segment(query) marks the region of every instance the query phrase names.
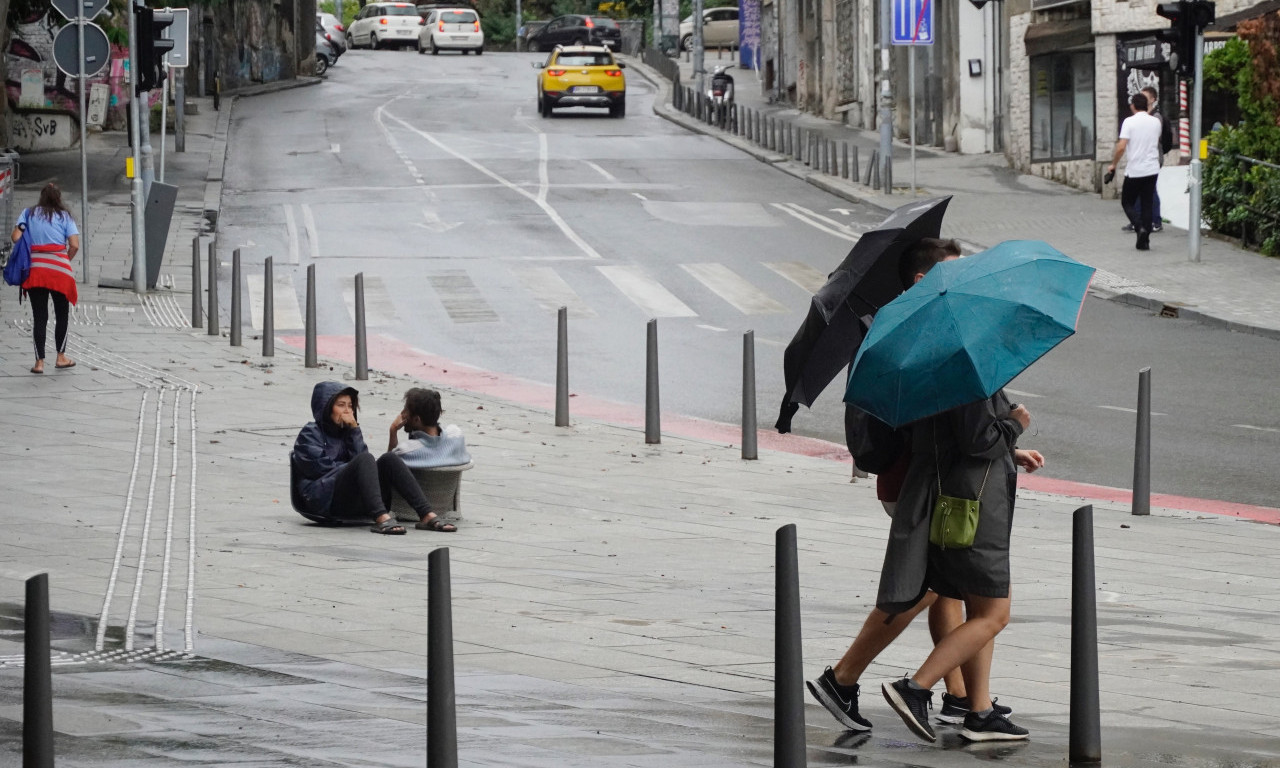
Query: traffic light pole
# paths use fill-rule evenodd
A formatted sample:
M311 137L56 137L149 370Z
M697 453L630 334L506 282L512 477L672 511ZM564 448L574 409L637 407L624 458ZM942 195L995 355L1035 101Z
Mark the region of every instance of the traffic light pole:
M128 18L130 65L129 91L130 117L134 126L131 143L134 170L131 187L132 254L133 258L131 276L134 292L139 293L146 293L144 197L142 180L140 172L141 162L140 135L141 125L140 96L137 91L138 78L137 33L136 14L130 11Z
M1203 60L1203 29L1197 25L1194 48L1194 71L1193 92L1191 106L1191 142L1192 156L1189 172L1189 209L1188 236L1190 261L1198 263L1200 259L1202 206L1202 166L1200 154L1200 146L1202 130Z
M86 19L81 15L76 19L78 40L79 68L79 120L81 172L82 182L81 196L80 245L79 254L81 261L82 280L87 284L89 280L88 264L89 246L88 206L87 135L86 121L87 115L87 85L85 57L85 27Z

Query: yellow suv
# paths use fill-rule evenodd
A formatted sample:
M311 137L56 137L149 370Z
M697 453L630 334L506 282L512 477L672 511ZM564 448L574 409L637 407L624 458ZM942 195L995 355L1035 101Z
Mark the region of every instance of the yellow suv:
M550 117L554 108L574 106L607 107L612 117L625 117L625 78L622 71L625 65L615 60L611 50L602 46L557 46L550 54L546 62L533 65L539 69L537 89L537 108L543 117Z

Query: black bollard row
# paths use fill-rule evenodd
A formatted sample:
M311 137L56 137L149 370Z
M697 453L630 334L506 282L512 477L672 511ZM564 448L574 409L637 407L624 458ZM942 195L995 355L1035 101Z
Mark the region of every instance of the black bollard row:
M207 335L220 336L219 321L218 278L218 265L216 243L216 239L210 239L207 250L208 288L208 312Z
M569 414L569 403L567 321L567 307L559 307L558 316L556 372L556 396L555 427L570 427Z
M230 323L230 346L242 346L241 307L241 289L240 285L241 269L241 258L240 249L233 249L232 268Z
M23 768L54 768L54 745L50 637L50 611L47 573L41 573L26 580L25 589L24 622Z
M774 768L804 768L807 764L803 690L802 643L796 526L789 523L776 531L775 594L775 697Z
M428 607L427 768L457 768L458 762L456 718L456 694L454 676L452 619L451 612L451 584L448 547L433 550L428 555Z
M647 325L646 386L645 441L648 444L661 444L659 385L657 319L650 319Z
M366 325L366 312L364 292L364 280L363 273L357 273L355 277L355 359L356 363L355 379L361 381L368 380Z
M742 440L741 458L745 460L758 460L757 441L757 422L754 341L754 330L749 330L744 334L743 341Z
M264 313L263 320L262 354L265 358L274 356L274 302L273 279L273 257L267 257L264 261Z
M317 310L316 303L315 264L307 266L307 275L305 349L305 368L318 368L316 316Z
M1094 553L1093 508L1089 505L1077 509L1073 514L1073 534L1070 695L1069 762L1073 765L1081 763L1099 763L1101 759L1101 742L1096 600L1096 583Z
M1139 516L1150 515L1150 477L1151 467L1150 444L1151 406L1151 368L1142 368L1139 374L1139 384L1136 425L1134 473L1131 514Z
M191 324L192 328L198 329L203 327L203 310L201 298L202 288L201 284L200 251L200 236L197 235L193 240L192 251L192 287Z

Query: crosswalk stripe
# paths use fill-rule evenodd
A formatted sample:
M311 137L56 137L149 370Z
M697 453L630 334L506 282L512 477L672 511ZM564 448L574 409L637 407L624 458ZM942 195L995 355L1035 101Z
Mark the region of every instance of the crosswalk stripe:
M499 318L486 301L467 273L461 270L446 270L428 275L428 279L449 316L455 323L497 322Z
M743 313L750 315L786 313L786 307L758 289L751 283L721 263L692 263L680 265L683 269L709 289Z
M671 293L660 283L647 275L638 267L627 265L597 266L597 268L616 288L651 317L695 317L696 313Z
M395 326L400 322L393 303L380 276L365 274L364 281L365 314L366 326L372 327ZM353 324L355 317L355 276L349 276L343 282L343 300Z
M597 315L592 308L582 300L567 282L551 267L531 267L513 270L525 288L529 290L537 304L544 309L555 310L562 306L567 308L569 315L577 317L593 317Z
M291 273L282 269L273 273L273 314L275 330L298 329L305 327ZM247 274L246 278L249 294L250 316L250 326L255 329L261 329L264 307L264 277L260 274Z
M775 262L763 264L767 267L811 294L816 293L826 282L827 276L818 270L807 264L800 262Z

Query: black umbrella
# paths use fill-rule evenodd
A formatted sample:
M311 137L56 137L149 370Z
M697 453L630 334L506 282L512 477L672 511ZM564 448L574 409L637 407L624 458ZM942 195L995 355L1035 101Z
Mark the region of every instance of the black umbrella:
M877 228L862 235L842 262L830 275L826 284L813 296L807 316L784 352L785 393L776 427L780 433L791 432L791 420L801 404L809 407L835 376L853 360L874 314L903 291L898 271L899 256L923 237L938 237L950 196L907 204L893 211Z

